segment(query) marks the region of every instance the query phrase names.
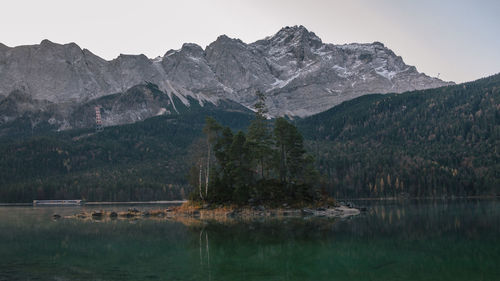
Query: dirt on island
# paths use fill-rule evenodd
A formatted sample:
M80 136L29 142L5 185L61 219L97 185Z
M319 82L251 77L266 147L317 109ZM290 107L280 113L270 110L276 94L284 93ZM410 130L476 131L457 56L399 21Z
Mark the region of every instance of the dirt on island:
M262 205L241 207L235 206L214 206L194 204L188 202L180 206L149 210L140 210L136 208L132 208L125 211L102 210L86 211L63 217L57 214L52 215L54 219L74 219L100 221L150 219L177 221L185 223L194 224L205 221L213 221L226 222L235 220L240 221L249 221L257 218L268 217L273 218L296 217L313 217L344 218L359 215L361 210L340 205L333 207L328 206L312 208L294 208L285 204L279 208L270 208Z

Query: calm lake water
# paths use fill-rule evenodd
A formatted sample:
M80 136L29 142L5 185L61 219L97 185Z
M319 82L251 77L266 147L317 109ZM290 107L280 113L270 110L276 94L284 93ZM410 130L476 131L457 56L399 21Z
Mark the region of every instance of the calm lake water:
M258 220L248 223L235 222L198 224L152 220L81 221L69 219L53 220L52 214L75 214L81 208L23 207L0 207L0 280L260 280L496 280L500 280L500 203L495 200L420 200L416 201L355 202L359 205L369 206L369 211L359 216L343 220L321 218L275 219Z

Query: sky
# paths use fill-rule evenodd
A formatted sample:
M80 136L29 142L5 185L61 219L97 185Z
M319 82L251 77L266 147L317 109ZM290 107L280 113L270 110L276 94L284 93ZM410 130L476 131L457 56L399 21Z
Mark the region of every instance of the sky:
M11 47L22 45L39 44L44 38L59 44L73 42L108 60L115 58L120 54L144 54L151 58L164 55L169 49L178 49L186 42L199 44L204 48L222 34L250 43L275 33L284 26L302 25L317 35L326 43L340 44L357 42L362 43L381 42L401 56L407 64L416 66L419 71L435 77L439 74L442 80L461 82L470 81L500 72L500 0L309 0L305 1L289 0L145 0L138 1L124 0L87 0L83 1L65 0L2 0L0 22L0 42Z

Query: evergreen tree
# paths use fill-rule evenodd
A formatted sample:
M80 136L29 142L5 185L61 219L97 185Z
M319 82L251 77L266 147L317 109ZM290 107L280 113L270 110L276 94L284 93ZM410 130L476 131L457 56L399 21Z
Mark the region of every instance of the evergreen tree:
M252 159L252 155L247 143L246 138L243 132L239 131L235 136L230 150L231 168L230 178L232 178L234 190L232 199L237 202L242 203L247 202L249 195L249 186L252 182L252 172L251 167Z
M214 185L214 192L216 195L216 201L223 202L231 199L231 196L234 188L233 185L233 178L229 175L233 173L232 172L233 168L231 156L231 147L233 143L233 134L229 127L225 127L222 131L222 135L217 140L217 141L214 145L214 153L217 160L218 165L216 175L218 184Z
M274 136L276 145L278 149L278 169L281 182L289 182L297 179L303 166L305 150L302 137L295 126L290 123L284 118L280 117L275 121Z
M247 138L248 144L258 164L261 178L265 179L267 175L269 167L266 165L272 156L272 136L268 124L266 116L268 111L265 104L266 98L264 94L258 91L256 93L258 101L255 105L256 112L255 113L255 117L252 121L248 129L248 134Z

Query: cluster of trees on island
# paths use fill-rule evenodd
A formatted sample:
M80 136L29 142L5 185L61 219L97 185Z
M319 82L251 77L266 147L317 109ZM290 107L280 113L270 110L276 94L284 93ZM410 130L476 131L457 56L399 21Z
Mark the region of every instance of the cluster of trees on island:
M247 134L239 130L236 134L228 127L224 127L217 123L215 119L207 117L204 129L205 138L199 141L194 149L194 162L189 174L189 182L194 189L189 198L194 201L203 201L213 203L230 203L245 204L252 201L272 203L283 202L311 202L318 198L319 192L317 185L319 175L314 166L314 159L306 153L302 136L296 127L284 118L276 118L272 127L266 117L265 96L257 91L258 101L255 106L256 110L255 117L247 129Z

